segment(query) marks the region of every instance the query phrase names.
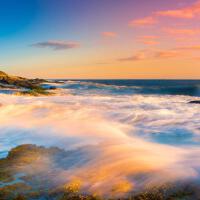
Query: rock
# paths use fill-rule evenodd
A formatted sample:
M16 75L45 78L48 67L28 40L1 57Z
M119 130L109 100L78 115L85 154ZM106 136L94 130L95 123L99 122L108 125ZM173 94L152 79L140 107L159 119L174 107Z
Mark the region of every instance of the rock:
M193 104L200 104L200 100L196 100L192 101L188 102L188 103Z
M40 88L40 84L44 82L46 82L46 80L40 79L28 79L23 77L13 76L9 75L4 72L0 71L0 84L3 84L9 86L13 86L25 88L30 89L36 89Z
M64 174L65 170L69 170L76 165L73 158L81 155L86 149L80 149L68 151L65 151L56 147L47 148L30 144L26 144L13 148L5 159L0 159L0 179L0 200L34 200L38 199L65 200L95 200L106 199L108 198L99 197L95 194L82 190L81 185L82 180L75 179L75 180L68 182L68 173ZM126 197L118 198L113 197L112 200L145 199L163 200L166 199L199 199L199 195L200 187L191 184L191 182L187 183L177 183L179 184L174 183L166 184L147 188L137 192L138 193L130 193L130 198ZM117 185L112 192L121 189ZM61 174L64 179L59 179ZM80 159L76 160L80 165Z
M4 76L8 76L7 75L5 72L1 71L0 72L0 77Z
M35 78L37 79L29 79L22 77L9 75L4 72L0 71L0 88L7 89L16 89L20 90L16 93L14 94L21 95L27 95L34 96L47 95L54 94L47 91L49 89L46 89L42 87L42 83L48 82L47 80L41 79ZM25 88L25 92L24 90Z

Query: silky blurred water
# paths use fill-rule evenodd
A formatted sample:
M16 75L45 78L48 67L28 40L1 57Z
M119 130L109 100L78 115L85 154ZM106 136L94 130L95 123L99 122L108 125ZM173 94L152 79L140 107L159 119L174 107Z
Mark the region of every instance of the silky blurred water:
M199 81L144 81L140 80L136 81L130 80L95 80L91 81L87 80L72 81L66 80L62 81L58 80L56 83L44 84L43 87L48 88L58 88L52 91L56 94L52 96L33 97L29 96L17 96L13 94L0 93L0 156L5 157L10 149L18 145L30 143L45 146L56 146L67 150L84 148L88 149L87 157L81 153L77 158L73 158L73 163L80 163L78 172L76 167L72 168L70 172L76 174L87 180L92 186L95 182L103 183L95 187L105 186L109 183L127 180L132 183L138 184L138 180L134 180L133 176L146 173L149 174L148 179L139 184L143 184L147 181L151 183L164 181L166 179L174 180L199 178L200 160L200 105L187 103L192 100L200 100L199 94ZM92 178L91 174L98 174L98 171L101 176ZM90 172L89 178L85 175ZM92 173L94 168L96 173Z

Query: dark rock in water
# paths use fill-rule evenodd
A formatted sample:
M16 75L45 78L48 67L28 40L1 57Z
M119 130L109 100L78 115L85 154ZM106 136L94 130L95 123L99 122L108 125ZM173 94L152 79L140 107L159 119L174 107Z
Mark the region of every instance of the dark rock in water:
M47 89L51 90L55 90L57 88L55 86L51 86Z
M200 100L195 100L193 101L188 102L191 104L200 104Z

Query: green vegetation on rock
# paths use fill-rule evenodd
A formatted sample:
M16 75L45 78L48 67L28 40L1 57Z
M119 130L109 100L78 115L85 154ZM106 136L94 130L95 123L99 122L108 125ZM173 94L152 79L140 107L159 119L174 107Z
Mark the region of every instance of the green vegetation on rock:
M45 80L41 79L29 79L21 77L16 76L12 76L7 74L4 72L0 71L0 82L1 84L5 84L7 85L19 87L31 89L37 89L42 82L46 82Z
M42 95L49 95L53 94L44 89L40 87L37 88L31 89L17 93L17 94L22 95L39 96Z
M45 89L41 87L41 84L48 81L41 79L29 79L21 77L15 76L11 76L7 74L4 72L0 71L0 88L21 88L26 89L23 91L21 91L16 94L21 95L28 95L33 96L48 95L52 94Z

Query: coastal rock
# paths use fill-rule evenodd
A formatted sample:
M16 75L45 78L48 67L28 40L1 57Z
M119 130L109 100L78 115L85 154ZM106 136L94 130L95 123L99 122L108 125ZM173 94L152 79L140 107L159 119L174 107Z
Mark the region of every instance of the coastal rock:
M193 104L200 104L200 100L196 100L192 101L188 102L188 103Z
M13 76L9 75L4 72L0 71L0 89L5 90L9 89L12 90L11 93L15 90L15 94L20 95L26 95L35 96L48 95L53 94L47 91L49 89L46 89L42 87L42 83L48 82L47 80L41 79L35 78L37 79L29 79L22 77L17 76Z
M13 76L9 75L4 72L0 71L0 83L2 86L5 85L8 87L8 86L25 88L30 89L35 89L39 88L41 83L46 82L46 80L40 79L28 79L23 77Z

